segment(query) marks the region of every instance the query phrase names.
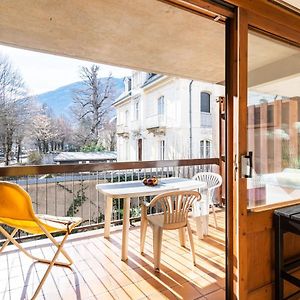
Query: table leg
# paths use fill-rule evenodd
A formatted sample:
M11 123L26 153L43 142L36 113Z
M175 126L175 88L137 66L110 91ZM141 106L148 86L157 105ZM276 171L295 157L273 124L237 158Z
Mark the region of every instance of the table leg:
M105 219L104 236L105 238L109 238L110 232L111 219L112 207L112 200L114 200L110 197L106 197L106 202L105 215Z
M203 239L203 236L208 234L207 225L208 227L207 219L209 210L208 207L207 201L205 197L203 197L203 199L201 201L197 202L194 203L193 208L193 217L195 221L196 225L196 228L198 239Z
M194 217L195 222L196 224L196 228L197 236L199 239L203 239L204 227L204 218L206 217L202 216L196 216L198 217Z
M126 261L128 258L128 241L129 229L130 205L130 198L124 198L123 211L123 220L122 239L122 261Z
M203 231L204 235L208 235L209 221L209 215L205 215L207 216L204 216L203 221L203 226L204 230Z

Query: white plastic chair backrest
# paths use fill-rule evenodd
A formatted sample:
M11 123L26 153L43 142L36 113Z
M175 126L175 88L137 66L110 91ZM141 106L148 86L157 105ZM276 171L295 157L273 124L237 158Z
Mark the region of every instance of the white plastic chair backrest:
M214 194L215 189L221 186L222 184L222 178L219 174L211 172L200 172L196 174L193 177L194 180L198 180L201 181L206 182L208 190L209 190L209 200L212 201Z
M222 185L222 178L219 174L211 172L201 172L196 174L193 177L194 180L197 180L202 181L207 183L207 188L211 189L212 188L216 188Z
M200 201L201 197L200 193L196 191L177 191L173 192L169 192L160 194L153 198L149 205L151 207L158 205L158 206L162 208L164 216L164 225L169 225L179 223L186 223L187 221L188 213L191 207L195 201Z

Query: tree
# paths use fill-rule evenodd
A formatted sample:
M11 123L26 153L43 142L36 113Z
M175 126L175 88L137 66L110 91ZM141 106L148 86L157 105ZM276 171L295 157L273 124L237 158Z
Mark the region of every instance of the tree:
M13 67L6 56L0 55L0 139L5 157L5 165L8 165L11 158L11 155L14 139L17 138L17 142L20 148L24 135L20 133L23 127L23 134L24 132L24 128L29 121L31 112L30 105L30 100L23 80L20 74Z
M47 153L49 150L49 144L51 140L52 140L56 133L53 129L52 123L53 125L53 123L50 117L45 114L45 110L33 117L33 131L32 133L40 153Z
M103 129L101 133L101 137L103 141L103 146L104 146L106 150L113 151L117 150L116 149L116 118L113 118L113 119L106 123L103 127Z
M89 68L85 67L81 67L81 77L83 80L83 88L74 91L73 96L73 103L72 110L78 122L78 128L76 133L77 141L80 141L81 145L79 146L85 146L94 143L98 144L101 131L107 120L108 113L111 108L111 103L114 97L115 91L112 82L112 78L110 75L106 80L98 78L100 69L98 65L93 65Z
M29 128L29 122L27 119L25 123L24 121L24 124L20 124L16 129L15 134L15 139L14 137L16 148L16 155L17 163L21 162L20 161L20 157L22 153L22 146L24 138Z
M55 118L55 124L53 124L53 127L55 127L56 134L54 142L55 145L53 150L64 150L66 145L65 144L70 142L71 140L72 132L72 128L70 124L67 119L65 119L62 115L61 117Z
M65 143L71 141L72 133L72 128L70 124L67 119L62 116L56 117L49 108L45 104L41 106L37 104L37 111L38 111L32 119L32 135L34 142L38 149L40 153L46 153L50 151L60 151L65 149Z

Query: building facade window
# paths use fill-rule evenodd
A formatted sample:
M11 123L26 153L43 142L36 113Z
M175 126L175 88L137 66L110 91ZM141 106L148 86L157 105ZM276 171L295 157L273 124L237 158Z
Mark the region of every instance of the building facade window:
M137 100L134 105L134 110L135 120L139 120L139 105L140 105L138 100Z
M130 145L128 140L126 140L125 143L125 160L127 161L131 158L129 157L130 151Z
M164 115L165 111L165 105L164 96L162 96L158 98L158 115Z
M210 158L212 155L212 146L211 141L207 140L201 140L200 143L200 158Z
M137 71L133 73L132 78L132 89L135 89L141 86L143 82L142 83L143 79L143 73L141 72Z
M127 109L125 112L125 126L128 126L129 118L129 112Z
M200 97L200 111L204 113L209 113L211 112L210 107L210 99L211 95L209 93L205 92L201 92Z
M124 82L125 92L127 92L131 91L132 87L132 79L129 77L125 77Z
M159 159L161 160L165 160L165 140L161 140L160 142L159 140Z

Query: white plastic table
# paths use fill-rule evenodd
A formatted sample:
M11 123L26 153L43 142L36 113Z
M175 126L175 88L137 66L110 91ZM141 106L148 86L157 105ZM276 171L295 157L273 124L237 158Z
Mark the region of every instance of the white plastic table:
M128 258L128 241L129 227L130 205L130 198L135 197L148 196L157 195L161 193L179 190L191 190L202 189L206 187L206 182L183 178L172 177L168 178L159 179L159 184L156 186L146 186L140 181L134 181L113 183L97 184L96 189L106 196L105 220L104 237L109 239L112 208L112 202L113 198L123 198L124 203L123 208L123 217L122 240L122 252L121 259L125 262Z

